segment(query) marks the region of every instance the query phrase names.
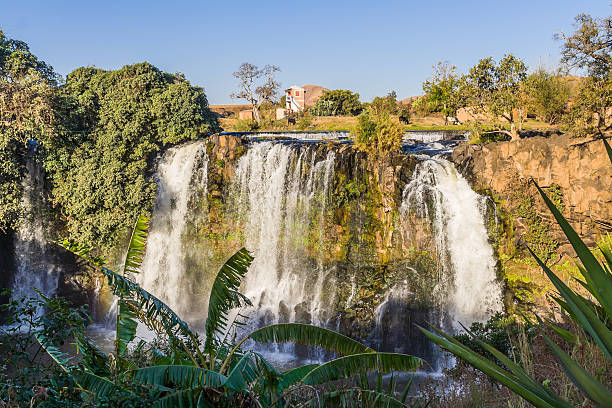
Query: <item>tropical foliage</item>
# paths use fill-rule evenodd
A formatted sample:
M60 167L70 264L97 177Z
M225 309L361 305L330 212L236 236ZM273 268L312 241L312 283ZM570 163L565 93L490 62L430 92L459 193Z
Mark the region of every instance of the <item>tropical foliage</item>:
M182 74L168 74L147 63L129 65L117 70L107 71L90 67L77 68L63 81L50 66L33 55L25 42L7 38L0 30L0 231L16 229L23 215L23 179L27 172L26 163L33 168L44 166L46 182L53 187L48 202L55 209L50 212L67 230L65 235L81 242L95 242L107 254L120 235L129 233L130 224L123 221L135 218L141 208L147 208L152 201L155 186L150 179L149 169L156 154L165 146L196 138L219 130L218 122L209 109L203 89L191 85Z
M58 78L51 67L32 54L27 44L21 41L8 39L0 29L0 232L15 227L22 215L21 197L23 191L22 180L26 172L25 158L35 147L30 141L36 140L42 143L50 141L55 134L54 127L56 121L54 109L55 101L55 88Z
M551 297L556 302L567 318L571 319L587 334L586 341L593 342L602 352L610 365L612 365L612 331L609 326L612 319L612 250L608 247L599 247L600 260L585 244L542 189L536 184L542 198L566 236L581 261L579 268L584 279L577 282L587 291L586 296L572 289L552 271L536 254L532 252L534 258L557 290ZM536 407L571 407L584 402L576 401L569 401L554 393L547 385L540 382L532 376L520 365L494 347L478 339L468 329L467 331L484 350L501 362L501 366L450 336L434 328L432 331L421 328L424 333L437 344L466 361L492 378L504 385ZM612 392L609 384L603 383L585 367L580 365L559 345L546 336L545 340L565 371L568 377L585 396L599 407L612 407ZM560 337L570 344L575 344L578 340L576 336L552 322L547 322ZM603 139L606 150L612 164L612 149L607 141Z

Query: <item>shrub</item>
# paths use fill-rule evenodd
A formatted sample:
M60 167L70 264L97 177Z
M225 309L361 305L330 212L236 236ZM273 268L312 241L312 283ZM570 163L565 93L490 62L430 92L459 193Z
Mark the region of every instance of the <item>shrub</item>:
M402 138L404 133L400 124L392 120L389 115L373 115L369 113L364 113L358 117L358 124L354 134L356 147L360 150L379 156L383 156L392 151L398 150L401 146Z
M359 100L359 94L348 90L334 90L332 91L325 91L321 97L317 101L314 106L311 107L310 112L316 116L331 116L348 115L355 116L362 112L363 108L361 103Z

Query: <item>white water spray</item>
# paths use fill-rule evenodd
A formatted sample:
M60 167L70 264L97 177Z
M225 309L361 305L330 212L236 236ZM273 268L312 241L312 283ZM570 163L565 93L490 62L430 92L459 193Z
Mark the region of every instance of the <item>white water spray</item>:
M451 163L443 159L436 158L423 160L418 166L412 179L404 190L402 212L413 210L420 216L430 220L436 241L436 246L442 261L442 279L437 288L439 296L446 297L447 307L457 330L460 322L467 326L476 321L485 321L494 313L502 310L502 290L496 279L494 252L489 242L482 209L482 197L473 191L465 179L459 174Z
M40 290L44 295L53 296L57 290L60 268L49 253L50 249L46 238L42 215L40 214L41 202L43 195L43 171L33 160L27 160L27 173L22 184L24 189L22 204L26 214L17 232L14 244L15 258L15 270L11 287L13 298L36 295L33 289Z
M285 144L265 142L252 145L246 155L239 160L236 172L235 188L238 192L237 207L245 224L246 246L254 254L255 260L246 277L243 287L244 294L253 301L254 308L252 312L259 317L257 324L266 324L284 321L297 321L326 326L331 316L327 313L334 293L328 289L334 278L334 270L323 266L322 246L324 235L323 220L334 172L334 152L329 152L325 158L317 159L314 149L297 149ZM308 247L319 247L319 253L306 253Z
M153 213L145 257L142 266L142 273L137 277L141 285L166 302L179 313L187 313L191 308L189 296L185 296L193 282L189 282L185 254L183 236L188 222L192 219L189 210L189 204L195 193L200 193L207 188L207 164L206 145L202 142L194 142L167 150L159 164L157 174L157 197Z

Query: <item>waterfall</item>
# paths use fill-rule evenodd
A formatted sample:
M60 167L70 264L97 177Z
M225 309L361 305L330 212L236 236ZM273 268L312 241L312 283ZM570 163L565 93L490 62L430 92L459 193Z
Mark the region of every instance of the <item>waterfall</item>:
M164 154L158 166L156 177L157 195L152 217L146 252L142 266L142 272L137 278L139 283L159 297L184 316L189 315L193 308L194 297L192 295L194 282L190 280L187 258L188 249L184 237L187 227L193 220L194 215L189 206L191 200L198 194L206 196L208 158L206 154L206 146L204 142L195 142L170 149Z
M324 237L323 223L331 184L333 180L335 155L331 151L323 158L317 158L314 150L277 143L265 142L254 144L238 162L234 187L237 191L237 208L243 221L247 247L254 255L255 260L246 277L243 287L244 294L252 300L254 307L251 313L257 316L256 325L276 323L282 321L294 321L326 326L332 317L328 310L334 295L328 289L334 278L334 269L324 266L321 242ZM308 247L320 248L313 253L306 253Z
M482 197L472 190L468 183L455 168L453 164L441 158L427 158L419 163L411 181L405 186L401 211L406 214L410 211L415 211L417 215L430 220L438 252L441 260L441 282L435 289L440 292L436 295L444 301L457 330L460 322L467 326L476 321L486 321L491 314L502 310L502 290L496 280L494 251L489 242L483 214Z
M41 167L32 159L28 159L26 165L27 173L22 183L24 191L22 201L25 214L17 231L14 243L15 261L15 269L11 286L13 298L36 295L33 289L37 289L46 295L54 295L57 289L60 269L51 253L51 249L48 244L43 218L41 213L43 193L44 177Z
M318 143L253 141L235 163L208 156L205 142L196 142L169 149L159 161L156 174L157 192L146 253L138 283L166 302L196 327L203 323L211 284L220 265L242 244L254 255L254 261L241 286L241 292L251 300L253 307L235 312L247 317L245 331L280 322L308 323L340 330L354 337L360 337L379 350L405 352L425 357L437 368L440 357L414 325L435 322L446 329L451 328L451 322L467 324L485 320L494 312L502 310L501 289L496 281L494 252L489 242L483 215L485 198L475 193L451 163L443 159L421 156L403 191L400 219L392 223L419 257L400 253L382 274L375 238L361 236L371 231L372 214L366 212L366 197L358 198L350 215L338 222L338 202L330 202L348 186L334 183L360 183L368 177L363 163L350 156L353 161L337 160L342 148L324 148ZM299 347L284 345L273 349L291 361L305 357ZM339 235L347 247L346 256L330 252L340 244L333 239ZM209 161L210 165L211 201L207 202ZM397 279L386 287L384 279Z

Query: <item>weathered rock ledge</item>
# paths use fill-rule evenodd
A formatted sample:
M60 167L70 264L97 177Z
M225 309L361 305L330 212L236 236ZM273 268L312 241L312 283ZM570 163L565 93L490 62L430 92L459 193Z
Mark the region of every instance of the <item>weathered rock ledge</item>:
M542 200L536 196L534 186L529 182L532 178L542 187L558 187L563 195L564 214L584 238L591 244L603 233L612 231L612 167L602 142L598 140L573 139L568 135L546 138L540 137L479 145L463 144L457 147L450 158L470 181L476 190L487 190L499 197L507 209L512 213L518 204L516 199L519 194L530 194L539 206L543 217L547 217L548 213L543 206Z

